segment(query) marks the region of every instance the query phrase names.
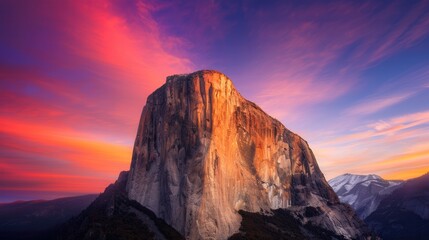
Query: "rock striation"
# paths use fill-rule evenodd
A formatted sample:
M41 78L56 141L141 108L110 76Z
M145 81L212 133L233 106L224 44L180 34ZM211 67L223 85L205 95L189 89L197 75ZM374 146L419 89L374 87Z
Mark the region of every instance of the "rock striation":
M239 231L242 218L239 211L254 213L269 214L275 209L291 209L311 206L320 210L322 217L317 218L313 223L348 239L362 239L365 231L363 224L348 206L340 204L337 196L325 179L307 142L299 136L286 128L277 120L269 116L255 104L242 97L228 77L217 71L204 70L189 74L168 76L165 84L149 96L142 112L134 147L130 172L126 186L129 198L148 208L188 239L226 239Z

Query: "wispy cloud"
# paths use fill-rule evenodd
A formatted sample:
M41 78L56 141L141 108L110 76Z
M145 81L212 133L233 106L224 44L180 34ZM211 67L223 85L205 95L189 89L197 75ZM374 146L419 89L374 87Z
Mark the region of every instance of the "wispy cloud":
M289 121L297 120L302 118L308 106L325 101L332 100L348 91L350 84L327 84L315 83L311 78L295 79L297 78L289 79L285 77L276 77L277 80L265 81L265 85L256 97L256 101L260 105L275 117L281 119L285 118Z
M401 102L407 99L413 95L415 94L413 93L405 93L401 94L387 97L374 99L363 102L348 109L344 112L348 115L366 115L371 114L392 106Z
M429 111L420 112L414 113L392 118L385 121L379 121L367 125L369 128L374 130L374 135L372 136L385 135L392 134L402 130L411 128L424 125L429 123Z
M128 144L115 143L110 139L109 134L99 135L77 131L60 125L48 125L10 118L0 117L0 134L3 139L9 139L0 143L0 163L7 167L2 168L1 182L8 182L6 190L0 186L0 192L13 189L15 185L17 190L31 186L22 186L20 182L32 181L37 182L42 180L36 177L45 176L44 181L51 182L37 186L32 185L32 190L47 191L54 191L89 192L100 191L117 176L118 170L125 169L129 166L129 160L131 156L131 148ZM79 189L72 188L78 183L86 187ZM98 181L87 181L89 178L98 178ZM18 183L13 183L12 179L19 179ZM64 176L59 179L55 176ZM70 181L70 177L75 180Z
M376 173L389 178L405 178L418 176L413 174L420 173L429 170L428 152L429 146L425 143L429 140L427 137L429 133L429 111L422 111L384 119L372 122L358 128L359 130L350 130L342 133L338 131L337 137L329 140L323 139L315 143L316 156L319 156L320 164L322 168L330 178L345 172L349 172L363 174Z
M424 174L429 172L429 149L424 151L414 152L406 152L401 154L395 155L386 159L376 159L374 162L356 167L354 170L362 173L375 172L384 177L388 179L406 179L416 177Z
M427 125L429 122L429 111L422 111L424 112L419 112L391 118L390 119L380 120L373 122L359 128L359 131L354 131L351 133L345 134L337 138L325 143L329 144L334 144L352 142L361 140L365 140L377 137L384 136L391 136L403 130L409 129L415 127L421 127Z
M350 2L303 5L286 4L280 5L273 4L268 7L255 10L254 34L255 40L264 51L259 57L265 61L255 63L255 69L260 68L263 73L252 70L254 76L264 77L264 81L254 87L259 90L257 101L272 114L291 122L290 115L300 115L295 120L299 121L306 116L313 106L322 104L354 91L362 80L360 76L361 71L373 66L390 56L418 43L428 35L426 28L429 21L429 17L425 14L429 8L428 4L423 1L413 5L407 6L407 13L398 15L405 6L399 1L392 1L386 6L381 7L381 3L371 2L360 4ZM392 96L384 96L361 104L349 110L349 114L370 114L398 103L410 97L413 93L405 93ZM391 27L392 20L396 23L395 27ZM330 21L330 19L342 19L339 21Z

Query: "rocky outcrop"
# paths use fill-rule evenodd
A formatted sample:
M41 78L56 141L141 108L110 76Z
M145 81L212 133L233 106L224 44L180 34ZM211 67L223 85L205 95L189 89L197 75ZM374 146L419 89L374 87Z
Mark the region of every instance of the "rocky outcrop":
M320 209L323 215L315 224L346 238L359 238L363 236L364 228L363 224L349 207L340 204L336 195L326 181L307 142L299 136L285 128L279 121L269 116L256 105L245 99L238 93L230 79L222 73L214 71L199 71L191 74L169 76L165 84L149 96L142 113L134 148L129 178L127 184L128 197L148 208L189 239L226 239L239 231L241 220L240 210L256 213L270 213L272 209L310 206Z

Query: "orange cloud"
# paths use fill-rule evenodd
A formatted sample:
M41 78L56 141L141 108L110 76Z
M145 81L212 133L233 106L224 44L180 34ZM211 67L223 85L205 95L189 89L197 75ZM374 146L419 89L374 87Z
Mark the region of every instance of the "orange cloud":
M47 186L39 186L39 190L50 191L75 191L80 190L85 192L96 191L101 191L106 185L106 183L111 182L115 179L119 171L128 168L131 157L131 147L127 145L118 144L108 141L101 140L104 136L98 136L74 131L70 129L53 126L40 125L29 122L20 122L4 118L0 118L0 133L10 141L1 144L1 148L6 147L8 151L2 150L4 156L0 162L9 166L1 168L7 173L1 177L3 179L12 177L21 181L48 181ZM26 154L28 160L19 159L19 152ZM13 152L18 156L12 157L7 157L7 152ZM14 184L10 184L8 188L13 188ZM45 158L54 160L46 162ZM76 187L84 184L84 188ZM26 187L24 186L18 188L21 189ZM22 161L26 161L24 166ZM63 187L61 190L59 186Z
M383 177L387 179L407 179L420 176L429 171L429 150L418 152L413 152L397 155L387 159L379 161L374 162L360 167L360 171L368 172L369 171L375 172L379 174Z
M361 174L375 173L390 179L403 179L420 176L419 174L427 172L429 167L429 146L427 145L429 128L428 129L429 119L428 111L407 114L382 120L372 123L360 128L360 131L349 134L343 134L333 140L323 141L315 145L316 154L319 158L321 167L329 178L333 178L337 175L347 172ZM319 150L322 154L318 155Z
M118 6L120 2L99 0L88 2L72 1L52 2L35 7L31 4L17 2L10 5L9 21L14 23L14 28L8 29L13 41L4 40L5 47L17 52L25 51L25 59L0 64L0 138L0 154L1 174L0 195L6 195L12 191L29 191L73 193L102 191L109 183L114 181L120 171L128 169L131 159L132 146L139 117L147 95L162 84L166 76L174 73L190 71L192 64L186 57L171 53L167 49L172 47L172 43L162 38L163 33L149 11L144 6L144 2L129 3L133 6ZM182 40L175 38L173 44L180 45ZM31 64L22 64L30 59ZM129 15L128 10L137 11ZM122 7L130 8L122 11ZM36 28L42 31L32 31Z

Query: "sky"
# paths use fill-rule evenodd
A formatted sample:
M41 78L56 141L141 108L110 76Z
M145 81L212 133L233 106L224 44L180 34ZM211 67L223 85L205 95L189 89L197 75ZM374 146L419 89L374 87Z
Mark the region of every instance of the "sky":
M163 84L168 75L193 72L202 69L214 69L225 73L243 96L259 105L262 109L308 141L326 178L330 179L343 173L377 174L387 179L410 179L429 172L429 1L251 1L151 1L143 0L120 1L98 0L89 1L3 0L0 4L0 202L35 199L49 199L103 191L108 184L114 182L120 171L129 169L133 144L141 111L149 94Z

